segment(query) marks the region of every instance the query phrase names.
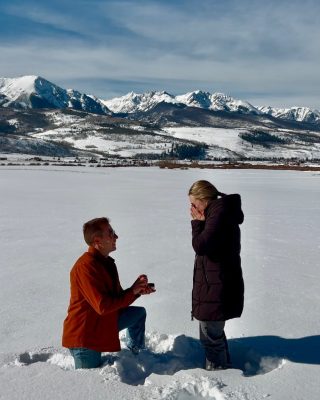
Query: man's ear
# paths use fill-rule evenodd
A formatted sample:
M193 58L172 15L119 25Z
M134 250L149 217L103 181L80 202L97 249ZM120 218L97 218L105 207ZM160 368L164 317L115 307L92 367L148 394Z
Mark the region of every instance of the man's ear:
M100 238L99 236L95 236L93 239L92 243L93 247L96 247L100 245Z

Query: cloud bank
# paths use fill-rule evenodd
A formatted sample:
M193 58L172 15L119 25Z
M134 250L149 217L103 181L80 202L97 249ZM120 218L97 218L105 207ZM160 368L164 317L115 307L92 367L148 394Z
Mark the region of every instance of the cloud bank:
M211 0L195 1L146 1L142 0L124 1L59 1L3 0L0 6L0 49L1 55L0 76L13 76L29 74L38 74L56 83L107 98L123 94L129 91L164 90L177 94L196 89L221 92L250 101L258 105L292 106L301 105L320 108L317 88L319 83L320 42L316 39L320 36L320 26L316 18L320 10L320 5L316 0L270 2L225 0L224 2Z

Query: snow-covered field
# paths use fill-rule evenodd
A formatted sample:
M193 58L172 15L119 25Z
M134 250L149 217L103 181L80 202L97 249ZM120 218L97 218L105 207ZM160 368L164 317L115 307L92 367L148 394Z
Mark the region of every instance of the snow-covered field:
M317 400L319 396L320 334L319 254L320 246L320 174L311 172L235 170L165 170L154 168L130 168L112 169L48 167L7 167L0 168L0 228L1 236L0 277L0 399L69 399L73 400L120 399L172 399L261 400ZM60 345L62 323L65 318L69 295L69 270L76 259L85 249L81 231L82 223L92 217L108 215L119 236L118 249L114 254L123 286L129 286L139 273L147 273L150 280L156 282L157 292L153 295L145 296L137 303L145 306L148 312L147 329L147 350L136 358L124 348L120 353L106 354L103 367L95 370L74 370L71 357ZM187 191L191 184L197 179L209 179L222 191L242 193L245 220L242 229L242 260L246 287L245 308L242 318L227 322L226 330L230 343L234 369L209 373L200 368L202 355L198 340L197 321L190 321L190 311L193 257Z
M274 157L281 158L293 158L295 157L304 159L307 158L311 159L320 157L320 140L320 136L318 132L313 132L319 139L317 143L301 143L296 140L295 144L282 145L266 147L261 145L253 145L239 137L239 133L244 133L246 129L207 128L209 127L173 127L164 129L165 132L175 138L185 139L205 143L209 145L208 156L217 157L230 157L233 153L238 154L244 157L270 158ZM294 131L286 131L282 129L274 133L276 137L289 140Z
M132 135L116 134L107 135L99 133L95 129L91 129L90 134L86 134L86 138L79 138L79 132L76 127L72 132L72 127L70 128L60 128L32 134L34 138L50 140L60 142L61 140L72 145L75 149L86 150L91 149L92 151L96 150L106 152L110 155L116 155L120 157L133 157L137 154L150 153L159 155L172 146L168 139L162 136L153 136L146 134L135 135L132 139ZM143 127L129 127L137 131L143 131Z

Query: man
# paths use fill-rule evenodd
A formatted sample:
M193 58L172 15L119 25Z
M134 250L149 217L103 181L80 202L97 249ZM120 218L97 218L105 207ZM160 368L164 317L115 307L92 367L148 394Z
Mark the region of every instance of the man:
M140 275L130 288L123 290L120 283L118 274L114 259L109 256L111 252L116 250L117 235L110 225L108 218L96 218L85 223L83 227L84 239L89 246L88 251L77 260L70 273L71 294L67 317L64 322L63 330L62 345L70 350L75 362L75 368L97 368L101 363L101 353L120 351L119 331L127 328L127 346L134 354L138 354L140 349L144 348L144 339L146 312L143 307L129 306L141 295L149 294L156 291L149 286L146 275Z

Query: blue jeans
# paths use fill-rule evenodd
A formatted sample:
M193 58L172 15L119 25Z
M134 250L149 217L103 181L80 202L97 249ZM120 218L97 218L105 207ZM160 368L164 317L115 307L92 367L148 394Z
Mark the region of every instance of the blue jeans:
M146 311L144 307L130 306L120 311L119 316L118 323L119 331L127 329L126 336L127 346L128 348L137 347L140 349L144 348L145 344L145 331Z
M74 359L75 367L75 369L88 368L96 368L100 366L102 362L101 356L101 352L85 348L70 348L69 350Z
M119 331L127 329L126 337L128 348L138 347L140 349L145 346L145 329L146 311L144 307L131 306L119 311L118 325ZM97 368L102 364L101 353L97 351L86 348L69 348L70 352L74 359L75 365L75 369L86 368Z

